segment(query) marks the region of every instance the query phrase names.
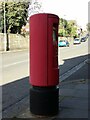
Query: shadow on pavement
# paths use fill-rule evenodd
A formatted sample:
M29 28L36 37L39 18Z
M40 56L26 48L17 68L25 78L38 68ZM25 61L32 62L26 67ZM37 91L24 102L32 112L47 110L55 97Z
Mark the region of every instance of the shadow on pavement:
M10 107L19 102L23 99L29 95L30 84L29 83L29 77L25 77L27 78L23 78L16 81L2 86L2 111L6 111L5 110L7 111L9 107ZM4 114L3 112L3 116L4 118Z
M84 56L80 56L73 58L67 59L63 59L64 63L63 64L59 66L59 76L60 76L66 73L67 71L72 70L72 68L76 67L77 65L77 68L79 64L82 63L89 58L89 55L82 55ZM89 64L86 64L84 68L83 69L85 72L85 74L82 74L83 71L80 71L80 69L77 71L79 71L78 76L74 76L73 78L69 77L68 76L68 80L72 79L70 80L81 79L87 79L89 74L88 73L89 68ZM72 75L71 74L71 76L72 76Z
M16 81L2 86L2 110L4 111L10 107L17 103L26 97L29 96L29 92L30 86L29 81L29 77L25 77L27 78L24 78L17 80ZM66 59L64 60L64 64L59 66L60 71L59 75L61 75L65 73L68 69L68 67L70 67L69 70L70 69L75 66L79 63L80 63L87 59L88 57L88 55L84 55L84 56L75 57L75 58ZM70 78L74 80L75 79L81 79L86 78L84 79L88 78L88 71L89 69L87 67L83 70L85 70L86 74L82 74L82 70L81 73L81 74L77 76L75 77L77 78ZM4 113L3 116L4 118ZM17 112L18 114L18 111Z

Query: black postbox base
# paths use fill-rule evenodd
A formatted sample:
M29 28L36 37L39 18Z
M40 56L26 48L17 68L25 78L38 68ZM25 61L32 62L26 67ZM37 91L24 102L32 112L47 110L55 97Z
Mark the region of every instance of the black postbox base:
M57 86L53 87L37 87L33 86L35 87L30 88L30 110L32 114L46 116L56 115L58 113L59 109L59 88L55 87Z

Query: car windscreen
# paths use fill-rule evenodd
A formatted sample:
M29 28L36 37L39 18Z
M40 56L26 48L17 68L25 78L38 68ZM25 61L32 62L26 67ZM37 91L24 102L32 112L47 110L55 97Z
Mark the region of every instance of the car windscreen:
M79 41L79 39L75 39L74 41Z
M60 40L60 42L65 42L65 40Z

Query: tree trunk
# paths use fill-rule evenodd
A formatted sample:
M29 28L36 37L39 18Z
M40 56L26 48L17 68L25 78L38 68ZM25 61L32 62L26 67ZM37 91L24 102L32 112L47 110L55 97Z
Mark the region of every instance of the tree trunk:
M6 47L6 51L9 51L9 33L7 31L6 35L7 43Z

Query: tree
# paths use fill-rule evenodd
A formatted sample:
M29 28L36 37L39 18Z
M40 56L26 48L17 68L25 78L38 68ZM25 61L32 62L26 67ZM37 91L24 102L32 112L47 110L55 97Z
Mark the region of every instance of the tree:
M67 32L66 30L68 22L67 24L67 20L63 19L62 17L59 21L59 27L60 25L59 32L60 37L61 36L65 36Z
M59 35L62 36L76 36L77 32L77 27L76 22L77 21L73 20L68 21L62 18L59 20Z
M4 20L3 9L3 5L1 1L0 4L0 31L2 34L2 30L4 27Z
M6 2L5 5L5 12L6 24L6 28L7 32L15 33L19 32L17 33L21 33L21 29L23 25L25 25L27 21L28 14L27 10L28 12L28 2ZM4 11L3 9L2 11L3 13L1 14L4 14ZM2 30L3 32L4 30L4 26ZM2 22L4 25L3 19ZM3 3L2 3L3 5L5 4ZM4 9L4 7L2 8Z
M21 33L21 29L23 25L26 25L28 14L28 4L30 3L26 2L22 1L24 2L4 2L0 3L1 11L2 18L0 20L1 20L0 23L1 27L2 25L1 29L4 34L5 31L3 30L6 30L6 41L7 39L6 45L7 43L6 48L7 52L9 49L9 39L8 37L9 33Z
M33 2L30 2L28 10L28 14L29 18L30 16L35 14L38 13L42 13L43 9L42 6L42 2L39 0L30 0Z
M77 28L76 21L75 20L72 20L68 21L68 23L67 30L69 35L72 36L76 36L77 32Z

